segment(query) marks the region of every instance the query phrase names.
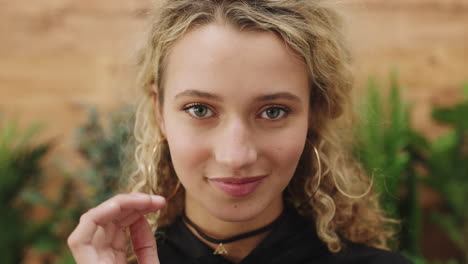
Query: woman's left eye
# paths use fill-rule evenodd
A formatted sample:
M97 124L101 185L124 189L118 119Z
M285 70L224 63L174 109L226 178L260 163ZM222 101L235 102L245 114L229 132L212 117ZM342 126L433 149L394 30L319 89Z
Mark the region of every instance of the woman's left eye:
M274 107L270 107L263 111L260 115L261 118L272 120L276 120L280 119L284 117L288 114L289 110L283 107L280 107L276 106Z

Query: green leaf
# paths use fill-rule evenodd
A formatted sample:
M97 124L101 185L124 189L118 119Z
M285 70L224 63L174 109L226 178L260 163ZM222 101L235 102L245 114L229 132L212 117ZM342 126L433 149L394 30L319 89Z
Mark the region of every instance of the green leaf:
M464 100L468 100L468 82L465 82L462 87L463 96Z
M55 207L53 203L45 198L42 194L35 190L27 189L29 190L26 190L22 193L21 198L26 202L35 205L40 205L45 206L51 209L55 209Z
M47 235L43 235L38 238L37 239L33 245L33 248L39 252L43 253L50 252L57 252L60 247L60 241L59 241L53 237L51 237Z

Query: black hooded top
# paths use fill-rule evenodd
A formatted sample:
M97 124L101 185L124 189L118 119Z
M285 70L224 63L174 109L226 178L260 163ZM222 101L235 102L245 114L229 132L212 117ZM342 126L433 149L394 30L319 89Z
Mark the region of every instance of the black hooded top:
M267 237L258 244L239 264L345 264L412 264L408 260L395 253L353 243L347 243L346 247L338 253L334 254L329 251L326 246L318 237L313 226L300 216L294 209L286 208L284 219L276 225ZM156 236L158 253L161 264L234 264L220 255L213 255L214 250L197 238L187 227L180 217L172 225L158 229Z

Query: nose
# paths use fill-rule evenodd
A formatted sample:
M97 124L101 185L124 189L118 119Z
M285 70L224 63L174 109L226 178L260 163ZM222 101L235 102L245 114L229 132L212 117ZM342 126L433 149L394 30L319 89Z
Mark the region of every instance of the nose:
M236 170L245 168L254 163L257 159L257 151L254 139L253 140L252 134L247 125L240 120L235 120L225 125L221 130L215 146L215 152L214 154L217 162L225 166Z

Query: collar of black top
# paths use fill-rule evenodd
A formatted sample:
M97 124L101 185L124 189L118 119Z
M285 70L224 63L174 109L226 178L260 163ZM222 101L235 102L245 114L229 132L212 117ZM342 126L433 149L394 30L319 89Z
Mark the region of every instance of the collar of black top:
M201 237L207 241L212 243L219 244L226 244L241 240L255 236L266 232L272 230L275 226L279 225L285 216L285 209L273 222L259 228L230 237L223 239L216 239L210 236L205 233L185 215L185 214L181 217L184 223L192 227L197 233Z
M273 229L267 236L241 263L250 263L249 259L259 260L260 258L267 262L256 262L259 263L269 263L265 257L274 257L273 252L277 253L279 249L285 248L292 249L290 258L298 257L302 254L293 251L301 250L310 254L310 252L321 252L328 251L324 245L317 236L314 228L314 224L299 216L294 208L287 206L284 212L284 219L277 225ZM213 249L201 241L191 232L183 222L180 217L173 225L162 228L166 242L177 248L179 252L181 252L191 259L219 258L219 255L213 255Z

